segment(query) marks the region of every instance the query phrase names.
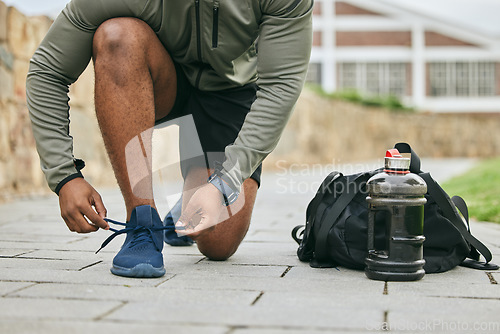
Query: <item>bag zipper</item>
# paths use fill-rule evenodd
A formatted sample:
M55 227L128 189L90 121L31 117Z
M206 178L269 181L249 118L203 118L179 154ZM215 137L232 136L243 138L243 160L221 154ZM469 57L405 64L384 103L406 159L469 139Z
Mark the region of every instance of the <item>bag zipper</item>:
M214 2L213 11L213 25L212 46L213 48L217 48L218 46L218 33L219 13L219 1L215 0Z

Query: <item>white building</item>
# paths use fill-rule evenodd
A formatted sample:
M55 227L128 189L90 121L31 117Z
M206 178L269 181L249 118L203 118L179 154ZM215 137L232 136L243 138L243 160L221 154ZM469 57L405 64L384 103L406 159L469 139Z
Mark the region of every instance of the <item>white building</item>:
M406 103L421 109L439 112L500 112L500 17L500 1L491 4L498 10L493 16L490 8L480 6L482 0L469 0L468 4L457 0L408 1L404 0L315 0L314 21L314 43L308 80L319 83L328 92L353 88L363 93L400 96Z

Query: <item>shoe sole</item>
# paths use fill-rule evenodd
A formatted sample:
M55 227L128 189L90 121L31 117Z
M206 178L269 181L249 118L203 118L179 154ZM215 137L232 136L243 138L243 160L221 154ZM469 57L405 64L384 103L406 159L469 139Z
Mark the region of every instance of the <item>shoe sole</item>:
M127 277L140 278L157 278L163 276L166 272L164 267L156 268L149 264L143 263L139 264L132 268L125 268L113 265L113 266L110 270L114 275Z

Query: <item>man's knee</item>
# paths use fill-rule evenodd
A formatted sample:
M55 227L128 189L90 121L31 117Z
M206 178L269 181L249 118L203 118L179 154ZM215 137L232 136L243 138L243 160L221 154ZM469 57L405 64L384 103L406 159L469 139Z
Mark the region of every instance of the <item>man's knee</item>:
M249 228L252 213L258 188L257 182L252 179L247 179L243 184L242 191L237 201L231 205L231 216L224 221L210 228L195 238L199 251L208 258L215 261L224 261L231 257L237 250L244 238ZM213 172L201 167L195 167L190 169L187 177L185 181L185 189L195 190L201 184L206 183L207 175ZM188 203L190 197L184 197L184 206Z
M209 259L213 261L224 261L230 258L236 251L238 247L232 246L222 246L220 245L216 247L207 247L202 245L198 245L199 251L205 256Z
M138 19L132 18L113 18L102 23L97 30L94 36L93 43L93 48L94 56L102 53L111 54L118 57L122 52L126 56L130 56L130 52L144 50L143 44L147 42L148 35L151 28L144 22Z

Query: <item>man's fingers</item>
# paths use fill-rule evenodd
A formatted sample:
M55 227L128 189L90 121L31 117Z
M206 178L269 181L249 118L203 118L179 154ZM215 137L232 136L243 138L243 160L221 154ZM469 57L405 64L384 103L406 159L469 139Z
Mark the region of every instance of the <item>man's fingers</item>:
M98 230L98 227L90 224L89 223L85 218L82 213L78 212L78 213L67 218L71 221L73 229L74 227L74 232L81 233L89 233L94 232Z
M178 221L175 226L176 228L176 232L179 237L184 236L188 236L192 238L195 238L200 233L197 233L193 227L187 226L190 224L185 224L181 221Z
M109 229L109 225L103 220L106 216L106 210L101 197L93 187L82 178L76 178L66 183L59 192L59 202L61 210L61 215L69 229L74 232L83 233L95 232L100 228Z
M61 216L65 222L68 228L71 232L76 232L74 225L72 221L73 220L68 219L65 215L61 215Z
M195 229L195 228L201 224L203 217L201 210L197 210L193 212L188 210L190 209L188 208L185 213L183 213L175 225L177 234L181 236L184 235L190 235Z
M195 215L195 217L192 216L189 220L184 220L184 221L180 219L176 224L176 231L179 236L188 236L192 238L195 238L202 234L205 231L211 228L217 224L217 220L211 220L206 217Z
M84 215L92 222L94 227L99 228L101 228L106 230L110 229L108 224L100 215L95 212L91 206L90 206L84 210L82 210ZM87 224L93 225L88 222L86 220Z
M186 231L185 224L181 221L179 220L175 225L175 230L177 234L179 237L182 236L186 235Z
M102 219L106 218L107 214L107 210L104 204L100 195L96 193L96 194L93 195L93 203L92 203L96 210L98 214Z
M184 236L188 234L191 229L189 227L189 223L184 223L184 221L189 222L190 218L184 217L180 216L182 217L175 223L175 229L178 236Z

